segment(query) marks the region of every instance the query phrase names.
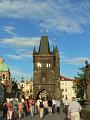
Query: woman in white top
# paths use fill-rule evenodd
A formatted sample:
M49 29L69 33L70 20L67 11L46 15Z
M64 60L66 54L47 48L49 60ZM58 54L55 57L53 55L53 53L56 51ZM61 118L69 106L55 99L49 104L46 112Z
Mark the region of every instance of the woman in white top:
M72 120L80 120L80 112L82 108L81 105L77 102L75 97L72 97L72 101L69 105L68 112L68 117Z

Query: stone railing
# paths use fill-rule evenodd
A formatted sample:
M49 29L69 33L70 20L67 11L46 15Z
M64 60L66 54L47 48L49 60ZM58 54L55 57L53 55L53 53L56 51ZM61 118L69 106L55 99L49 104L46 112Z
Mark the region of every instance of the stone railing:
M81 118L84 120L90 120L90 110L86 109L83 109L81 112Z

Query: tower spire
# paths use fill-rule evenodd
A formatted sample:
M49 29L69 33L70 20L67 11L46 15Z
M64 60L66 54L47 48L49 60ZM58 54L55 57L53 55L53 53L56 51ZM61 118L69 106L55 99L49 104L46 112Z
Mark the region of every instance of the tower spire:
M50 48L48 38L48 36L41 36L41 38L39 48L39 52L43 54L50 52Z

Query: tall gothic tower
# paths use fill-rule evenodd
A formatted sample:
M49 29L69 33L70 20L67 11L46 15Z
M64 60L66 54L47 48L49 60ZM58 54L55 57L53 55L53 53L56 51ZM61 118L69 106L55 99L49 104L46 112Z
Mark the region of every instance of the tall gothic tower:
M60 82L59 78L60 74L59 56L58 48L57 47L53 48L53 51L50 51L49 41L48 40L48 36L41 36L40 45L39 44L39 49L40 50L36 51L34 46L33 55L33 81L34 79L33 84L33 95L34 99L37 99L39 95L42 91L45 91L49 93L49 97L53 98L58 99L61 97Z

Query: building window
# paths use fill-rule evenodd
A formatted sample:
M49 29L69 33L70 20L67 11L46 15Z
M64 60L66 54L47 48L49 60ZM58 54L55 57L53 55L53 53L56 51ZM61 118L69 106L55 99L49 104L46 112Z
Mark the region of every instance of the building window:
M5 74L3 74L3 79L5 79Z
M65 88L65 92L67 92L67 88Z
M67 85L67 83L64 84Z
M62 98L64 98L64 95L62 95Z
M32 89L30 89L30 94L32 91Z
M26 93L29 93L29 90L27 90Z
M0 80L2 80L2 77L0 75Z
M65 83L62 83L62 87L64 84Z

